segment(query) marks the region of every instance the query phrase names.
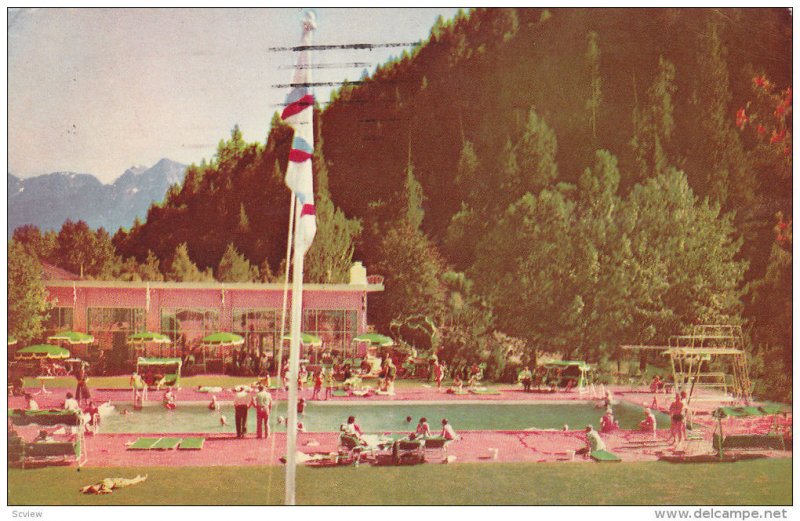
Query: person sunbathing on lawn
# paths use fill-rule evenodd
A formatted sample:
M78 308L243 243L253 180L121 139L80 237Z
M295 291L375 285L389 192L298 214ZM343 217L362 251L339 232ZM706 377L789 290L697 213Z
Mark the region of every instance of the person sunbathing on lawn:
M136 477L131 479L123 478L104 478L101 482L83 487L79 491L85 494L110 494L114 490L141 483L147 479L147 475L144 476L138 475Z

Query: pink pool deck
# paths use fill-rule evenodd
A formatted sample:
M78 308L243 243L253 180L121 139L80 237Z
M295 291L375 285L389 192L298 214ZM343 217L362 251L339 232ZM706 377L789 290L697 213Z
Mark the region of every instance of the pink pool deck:
M90 467L170 466L227 466L280 465L279 458L285 455L286 434L282 432L273 433L269 439L257 440L253 434L238 440L234 435L201 433L191 434L101 434L86 436L86 448ZM588 462L592 461L570 453L585 446L583 431L546 431L459 431L462 439L449 445L447 454L460 463L535 462ZM692 404L696 421L702 425L703 439L686 443L677 449L667 442L668 430L659 430L655 437L636 431L620 431L602 435L607 447L624 461L656 461L660 455L680 454L706 454L711 452L711 439L714 421L709 413L722 402L711 396L704 396ZM394 396L336 397L335 402L407 401L422 402L453 401L521 401L540 402L599 401L599 397L577 392L524 392L517 386L500 387L499 394L472 394L456 395L438 391L433 387L399 388ZM202 450L131 451L126 447L138 437L203 437L207 440ZM299 433L297 449L308 454L336 452L338 440L338 433ZM671 395L651 393L626 387L611 387L615 399L642 406L650 406L655 396L659 410L665 411L671 401ZM67 389L51 389L51 394L36 394L39 390L33 388L29 390L41 408L57 408L63 404ZM92 397L95 402L131 402L131 391L92 389ZM198 392L194 389L181 389L176 392L178 402L208 402L211 394ZM745 432L753 426L746 422L726 425L726 433ZM9 396L9 409L24 407L24 398ZM218 401L232 400L233 394L228 388L216 394ZM160 402L164 391L149 391L149 402ZM770 457L791 457L791 452L766 451ZM273 391L273 397L278 400L286 399L286 391ZM310 400L312 390L306 389L300 395Z

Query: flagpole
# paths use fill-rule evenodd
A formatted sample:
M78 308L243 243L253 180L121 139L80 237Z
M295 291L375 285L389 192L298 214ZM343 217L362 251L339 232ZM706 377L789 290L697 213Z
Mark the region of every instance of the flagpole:
M290 206L289 229L287 235L287 242L285 274L283 294L282 310L279 342L276 372L276 381L280 381L282 374L281 372L283 367L282 359L283 355L283 344L285 332L286 307L289 279L289 275L290 267L292 263L290 259L292 250L296 199L295 194L291 193L290 197L291 199Z
M295 100L298 104L294 106L288 105L282 115L283 119L293 121L291 125L295 131L287 169L287 184L300 202L294 206L294 224L292 304L287 413L286 472L285 505L296 505L297 425L298 378L302 317L302 308L304 265L304 257L316 230L316 220L313 202L313 173L310 155L313 151L313 95L308 94L305 86L310 83L310 71L300 66L310 63L310 52L306 49L299 55L293 83L306 85L295 85L299 98ZM316 27L314 14L312 10L304 15L302 42L305 47L310 45L313 31ZM297 160L297 170L291 166Z
M289 363L287 442L286 449L286 480L285 505L296 505L295 495L297 424L298 381L299 363L299 352L302 306L302 286L304 266L304 256L302 250L298 247L300 228L299 223L295 222L293 285L292 290L291 336ZM299 220L300 213L298 209L295 213L295 219Z

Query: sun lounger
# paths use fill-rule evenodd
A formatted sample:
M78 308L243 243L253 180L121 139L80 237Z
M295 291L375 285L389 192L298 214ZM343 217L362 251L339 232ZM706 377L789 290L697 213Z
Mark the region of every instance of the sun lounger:
M181 438L160 438L149 450L169 450L177 448L181 441Z
M595 461L603 463L606 462L620 462L621 460L619 457L612 453L604 450L591 452L590 457Z
M749 434L735 434L726 436L725 437L722 444L723 449L762 449L785 450L786 445L783 436L774 434L763 435ZM719 435L715 435L713 441L713 448L719 450Z
M198 450L202 449L204 444L205 438L183 438L178 447L179 450Z
M128 450L147 450L153 447L161 438L138 438L135 442L128 446Z
M447 440L441 437L433 437L425 439L424 449L426 456L434 452L441 452L442 456L442 459L446 459L447 455L447 447L452 440Z

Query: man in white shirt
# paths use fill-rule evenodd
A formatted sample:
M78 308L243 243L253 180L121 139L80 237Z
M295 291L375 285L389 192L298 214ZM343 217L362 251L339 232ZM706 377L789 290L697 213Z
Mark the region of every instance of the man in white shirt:
M248 409L252 402L250 395L246 392L244 387L237 387L235 396L234 397L235 421L237 437L239 438L243 438L246 432L246 426L248 411Z

